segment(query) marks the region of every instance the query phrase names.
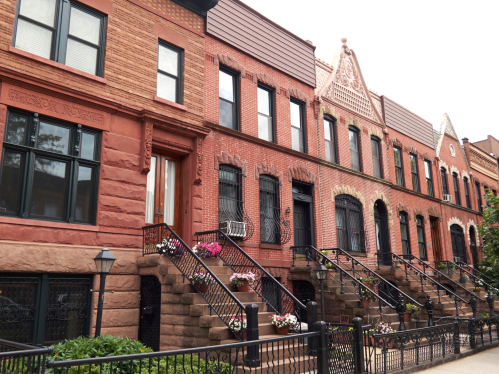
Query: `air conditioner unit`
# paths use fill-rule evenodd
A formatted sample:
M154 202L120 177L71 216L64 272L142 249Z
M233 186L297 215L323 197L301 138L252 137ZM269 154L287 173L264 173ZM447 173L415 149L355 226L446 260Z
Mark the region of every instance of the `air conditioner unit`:
M230 221L227 221L219 223L219 227L221 231L225 233L227 236L232 237L242 238L246 236L245 224L244 222Z
M461 262L461 257L454 257L454 262L457 263Z
M446 194L444 194L444 201L452 202L452 195Z

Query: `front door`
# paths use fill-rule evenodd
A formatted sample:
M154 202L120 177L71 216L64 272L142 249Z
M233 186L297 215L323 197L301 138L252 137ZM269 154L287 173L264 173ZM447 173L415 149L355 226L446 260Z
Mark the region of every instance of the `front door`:
M181 216L180 212L181 206L181 189L182 191L180 163L176 159L163 155L157 154L153 154L151 158L151 167L147 177L146 214L146 224L151 224L166 223L181 236Z
M432 242L434 261L443 261L443 258L441 248L440 236L439 223L439 219L435 217L430 217L431 238Z
M294 238L294 246L301 246L314 245L313 234L313 221L312 217L313 207L312 203L313 199L312 195L313 187L307 184L298 182L293 182L293 216Z
M389 240L388 225L386 207L382 201L378 200L375 204L374 209L375 227L376 243L377 251L381 258L381 263L384 265L391 265L392 261Z
M159 351L160 347L160 333L161 311L161 284L156 276L141 276L140 304L139 338L141 342L155 351Z
M470 250L472 257L473 265L476 269L477 267L479 262L476 241L476 235L474 227L470 227L469 231L470 237Z
M452 247L453 253L454 259L453 257L454 262L463 262L467 263L465 246L463 229L459 225L453 224L450 228Z

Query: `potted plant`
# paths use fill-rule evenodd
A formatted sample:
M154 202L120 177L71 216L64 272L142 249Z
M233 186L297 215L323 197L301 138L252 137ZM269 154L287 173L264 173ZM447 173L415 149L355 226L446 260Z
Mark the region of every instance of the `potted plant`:
M325 266L328 270L333 269L333 264L330 262L326 262Z
M360 292L361 299L361 303L363 308L369 308L370 306L370 302L376 301L377 299L377 295L372 291L368 289L362 289Z
M202 272L197 273L197 272L190 276L189 275L189 280L193 283L194 287L200 291L202 293L206 293L211 285L215 283L215 279L209 274L205 274Z
M199 243L192 248L193 252L200 258L206 259L207 258L215 257L220 253L222 248L221 247L218 242L214 242L210 243L202 242L204 243Z
M451 275L455 273L455 264L451 262L450 261L447 265L448 273L448 275Z
M376 286L380 283L380 279L376 277L372 276L370 276L366 278L362 277L359 280L372 290L375 290Z
M373 330L373 334L371 335L378 334L387 334L392 333L397 331L393 329L392 330L391 326L380 321L372 330ZM392 348L392 340L387 338L388 339L381 338L377 341L380 342L385 346L381 348ZM374 347L374 338L371 336L372 341L371 343Z
M156 245L158 249L158 253L163 254L168 254L169 256L176 257L180 257L184 256L185 252L185 250L180 241L176 239L168 239L170 240L163 239L162 243Z
M290 327L296 325L297 321L297 317L288 313L283 316L275 315L273 315L269 316L272 325L276 326L277 334L280 335L287 335L289 331Z
M232 316L227 320L227 324L236 337L241 338L244 342L246 339L247 319L243 317L236 317Z
M230 278L230 285L236 287L237 287L238 292L248 292L250 287L250 283L253 283L256 279L256 274L251 272L248 272L244 273L234 273Z
M404 317L404 322L418 321L421 308L414 304L406 304L406 311Z
M447 269L447 263L443 262L438 262L437 267L442 270Z
M483 311L479 311L479 318L483 319L484 318L488 318L489 316L489 314L487 312Z
M459 282L462 283L467 283L465 282L469 281L469 276L465 274L462 274L461 272Z

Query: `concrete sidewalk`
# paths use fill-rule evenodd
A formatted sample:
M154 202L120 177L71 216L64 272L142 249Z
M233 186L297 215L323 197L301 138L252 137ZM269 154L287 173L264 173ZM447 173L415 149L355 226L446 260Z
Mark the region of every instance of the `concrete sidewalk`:
M419 372L417 373L432 374L448 374L452 373L481 374L495 374L499 373L499 346L468 357L444 364L425 370Z

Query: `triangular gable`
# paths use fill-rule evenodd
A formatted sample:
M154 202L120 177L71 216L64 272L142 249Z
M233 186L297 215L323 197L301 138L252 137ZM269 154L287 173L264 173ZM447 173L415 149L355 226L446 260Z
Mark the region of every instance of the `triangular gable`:
M342 38L342 47L336 51L333 58L332 69L326 82L318 91L318 96L329 100L356 112L356 113L380 123L384 126L384 122L380 112L376 107L366 85L357 59L354 51L348 48L346 44L346 38Z
M454 138L455 139L459 140L457 134L447 113L444 113L443 119L441 124L440 131L441 134L446 134Z
M459 152L463 158L467 166L468 172L470 171L470 166L464 148L460 143L458 136L447 113L444 113L440 127L440 132L437 145L436 152L436 156L440 158L440 153L443 142L444 136L446 135L456 142L457 149L456 150L456 157Z

